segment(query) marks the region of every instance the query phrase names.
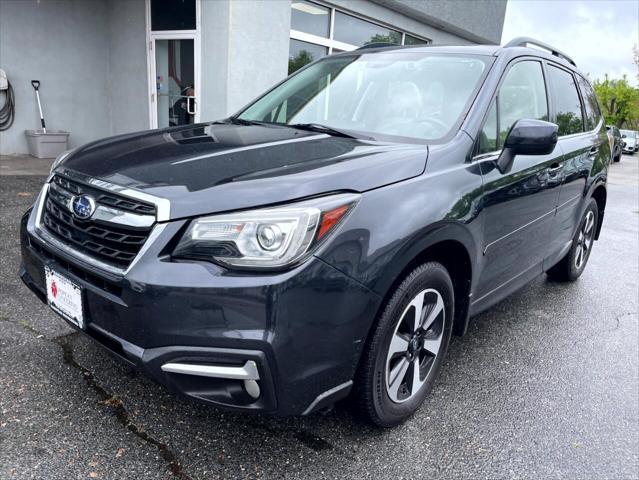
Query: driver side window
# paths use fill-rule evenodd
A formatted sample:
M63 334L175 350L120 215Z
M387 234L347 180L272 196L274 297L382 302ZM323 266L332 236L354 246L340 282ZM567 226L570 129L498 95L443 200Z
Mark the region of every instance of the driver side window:
M537 61L532 60L518 62L509 69L496 97L493 102L479 139L479 145L478 154L500 150L511 128L515 122L521 119L534 119L547 121L549 117L546 89L541 63Z

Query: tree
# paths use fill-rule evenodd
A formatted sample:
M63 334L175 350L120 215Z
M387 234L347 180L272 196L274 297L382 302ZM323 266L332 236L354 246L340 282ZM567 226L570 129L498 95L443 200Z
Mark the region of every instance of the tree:
M594 82L593 86L598 97L599 101L603 108L603 113L607 124L613 124L620 128L624 127L635 130L639 128L639 88L633 87L629 84L626 75L621 79L609 79L607 74L602 82L598 80Z
M306 65L314 60L313 55L309 52L305 50L301 50L295 57L289 58L288 67L288 73L289 75L294 72Z
M390 32L386 35L382 34L375 34L364 44L367 45L379 43L387 43L391 44L400 45L401 43L401 36L396 32Z

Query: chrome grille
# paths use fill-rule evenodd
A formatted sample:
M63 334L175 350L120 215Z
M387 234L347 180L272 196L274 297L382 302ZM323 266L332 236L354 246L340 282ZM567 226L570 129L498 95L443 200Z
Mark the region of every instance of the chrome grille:
M156 215L156 209L155 205L124 197L76 182L56 174L52 180L52 184L60 187L65 191L73 195L77 195L82 193L91 195L95 198L96 203L115 208L119 210L146 215Z
M51 181L42 212L42 224L46 231L72 248L111 265L121 268L128 267L144 245L152 229L151 215L155 215L156 208L154 205L105 191L56 175ZM81 220L72 215L69 208L71 197L81 194L91 195L95 199L97 210L105 208L110 212L121 212L123 217L151 220L142 226L100 220L96 214L88 220Z

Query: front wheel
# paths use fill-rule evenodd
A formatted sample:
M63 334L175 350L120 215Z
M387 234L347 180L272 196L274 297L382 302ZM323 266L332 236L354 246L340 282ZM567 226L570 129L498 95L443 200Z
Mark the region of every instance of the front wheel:
M554 280L563 281L574 281L583 273L593 247L595 234L597 229L598 217L598 207L595 200L591 199L583 215L577 231L574 236L571 248L564 258L561 260L547 272L548 276Z
M429 262L415 269L403 280L387 303L377 323L362 359L356 385L356 397L359 413L378 426L389 427L399 424L408 418L419 408L430 391L441 367L451 336L454 311L454 296L452 282L446 269L439 263Z

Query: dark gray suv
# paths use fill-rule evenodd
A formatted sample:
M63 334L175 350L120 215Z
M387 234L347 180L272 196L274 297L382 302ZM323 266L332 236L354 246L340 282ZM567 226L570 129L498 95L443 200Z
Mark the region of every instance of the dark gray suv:
M557 280L575 280L584 270L604 216L609 145L599 107L590 84L566 55L544 44L545 51L526 46L536 41L523 38L498 46L368 48L327 57L300 70L234 116L221 121L130 134L97 141L60 156L33 207L23 218L21 277L27 286L66 320L121 358L175 391L204 402L232 409L292 415L313 413L351 394L363 416L382 427L398 424L418 409L437 377L452 334L463 335L471 318L545 272Z

